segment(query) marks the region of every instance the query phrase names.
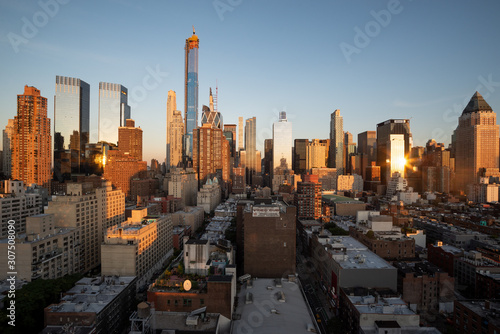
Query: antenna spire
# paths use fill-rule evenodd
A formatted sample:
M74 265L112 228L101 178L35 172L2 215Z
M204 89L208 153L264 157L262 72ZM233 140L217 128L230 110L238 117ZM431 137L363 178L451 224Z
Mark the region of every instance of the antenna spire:
M193 35L195 35L195 29L193 24L192 28L193 26Z

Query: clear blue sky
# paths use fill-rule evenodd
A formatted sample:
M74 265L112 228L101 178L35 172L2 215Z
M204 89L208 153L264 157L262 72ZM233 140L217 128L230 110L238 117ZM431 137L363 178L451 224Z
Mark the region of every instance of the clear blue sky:
M267 1L245 0L153 1L112 0L108 1L44 0L39 2L23 0L15 1L2 0L0 6L0 126L4 128L8 119L16 116L16 94L22 94L25 83L37 87L48 100L49 116L53 120L53 100L56 75L78 77L91 85L91 141L97 141L98 83L102 81L124 84L129 90L129 96L140 91L149 70L160 69L159 84L150 79L144 98L136 95L131 116L144 131L144 160L155 158L163 162L165 156L166 99L168 90L176 90L179 111L184 109L184 42L191 34L193 24L200 39L199 62L199 105L208 104L209 87L219 86L219 109L226 123L237 123L238 117L257 117L257 149L262 149L264 139L272 137L272 123L277 120L279 111L285 110L293 126L293 138L328 138L330 113L339 108L344 118L344 130L353 133L355 140L360 132L376 129L376 124L390 118L410 118L415 145L424 145L429 138L448 144L462 109L477 89L495 111L500 111L500 1L435 1L427 0L375 1L371 0L301 1L279 0ZM18 53L11 42L16 34ZM36 31L26 29L32 23Z

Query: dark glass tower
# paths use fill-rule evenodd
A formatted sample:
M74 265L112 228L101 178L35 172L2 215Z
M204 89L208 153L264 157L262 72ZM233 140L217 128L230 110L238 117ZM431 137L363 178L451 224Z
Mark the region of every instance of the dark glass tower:
M198 59L199 41L193 26L193 34L190 38L186 39L185 52L185 123L184 150L184 162L192 160L193 138L193 130L197 128L198 112L198 88L199 84L198 79Z
M54 102L54 178L61 182L65 179L70 179L72 173L81 173L83 170L83 163L85 152L85 146L89 141L89 113L90 91L89 84L77 78L66 77L62 76L56 76L56 82Z

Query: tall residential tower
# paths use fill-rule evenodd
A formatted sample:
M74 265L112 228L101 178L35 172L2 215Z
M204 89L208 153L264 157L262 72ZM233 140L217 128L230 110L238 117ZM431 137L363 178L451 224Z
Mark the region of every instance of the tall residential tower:
M186 162L192 159L193 143L193 130L197 128L198 124L198 61L199 39L195 33L194 26L193 29L193 34L190 38L186 39L185 50L185 94L184 98L185 110L185 123L184 152L184 160Z
M279 121L273 123L273 170L277 168L292 169L292 149L293 145L292 130L292 123L288 122L286 116L286 112L283 111L279 113Z
M50 120L47 116L47 98L40 96L40 91L34 87L25 86L23 94L17 96L17 116L14 117L14 125L11 139L12 179L23 181L27 186L34 183L42 186L47 187L51 176L51 144L52 140L50 132Z

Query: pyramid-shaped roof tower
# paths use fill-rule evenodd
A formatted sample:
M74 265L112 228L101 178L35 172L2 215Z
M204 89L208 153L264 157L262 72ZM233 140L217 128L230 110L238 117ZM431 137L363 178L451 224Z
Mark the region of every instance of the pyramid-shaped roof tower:
M484 111L493 111L489 104L486 102L480 93L476 91L463 111L462 115L475 112Z

